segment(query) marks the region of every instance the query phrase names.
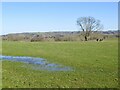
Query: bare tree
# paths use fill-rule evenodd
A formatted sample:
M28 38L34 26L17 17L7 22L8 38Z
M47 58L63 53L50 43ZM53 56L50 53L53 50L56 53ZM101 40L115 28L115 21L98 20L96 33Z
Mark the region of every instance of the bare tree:
M93 17L89 17L91 16L87 17L81 17L77 19L77 25L81 27L79 28L83 31L83 35L85 39L85 41L87 41L89 36L90 36L91 33L102 29L103 27L104 26L100 24L100 20L98 20Z

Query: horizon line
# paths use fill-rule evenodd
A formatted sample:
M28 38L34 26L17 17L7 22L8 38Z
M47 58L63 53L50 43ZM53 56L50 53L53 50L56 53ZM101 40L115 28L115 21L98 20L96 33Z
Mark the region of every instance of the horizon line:
M81 30L75 31L76 30L72 31L34 31L22 32L13 32L4 34L0 34L0 37L2 35L15 34L30 33L41 33L54 32L81 32ZM103 32L108 31L119 31L119 28L118 30L116 29L111 29L107 30L98 30Z

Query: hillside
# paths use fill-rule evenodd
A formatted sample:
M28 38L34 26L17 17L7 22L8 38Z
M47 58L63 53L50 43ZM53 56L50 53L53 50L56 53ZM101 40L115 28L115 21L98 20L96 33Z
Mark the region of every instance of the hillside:
M13 33L5 35L1 35L0 38L1 36L2 40L15 41L83 41L84 39L83 34L82 36L82 32L78 31L65 31L59 32L60 31L56 32L35 32L31 33L33 32L27 33ZM118 33L118 31L100 31L98 32L93 32L89 38L89 40L96 40L98 38L105 38L103 39L107 38L106 39L110 38L114 38L119 36Z

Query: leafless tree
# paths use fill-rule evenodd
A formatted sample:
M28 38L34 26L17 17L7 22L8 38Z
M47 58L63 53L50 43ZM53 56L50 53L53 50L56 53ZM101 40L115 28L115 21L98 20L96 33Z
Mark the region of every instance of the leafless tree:
M91 33L99 30L103 29L103 26L100 22L100 20L98 20L93 17L89 17L91 16L87 17L81 17L77 19L77 25L81 27L80 28L82 31L83 35L85 39L85 41L87 41L89 36L90 36Z

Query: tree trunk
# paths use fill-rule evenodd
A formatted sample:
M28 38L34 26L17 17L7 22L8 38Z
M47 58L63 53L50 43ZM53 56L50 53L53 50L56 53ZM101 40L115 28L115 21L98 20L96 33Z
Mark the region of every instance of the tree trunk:
M85 36L85 41L87 41L87 36Z

